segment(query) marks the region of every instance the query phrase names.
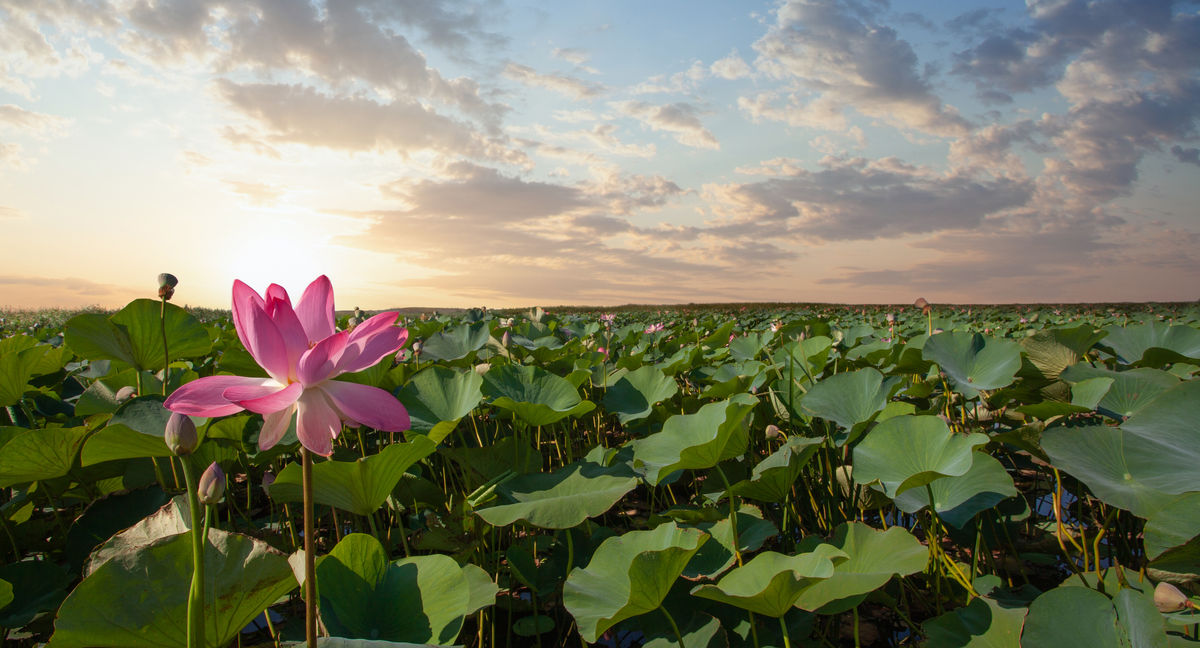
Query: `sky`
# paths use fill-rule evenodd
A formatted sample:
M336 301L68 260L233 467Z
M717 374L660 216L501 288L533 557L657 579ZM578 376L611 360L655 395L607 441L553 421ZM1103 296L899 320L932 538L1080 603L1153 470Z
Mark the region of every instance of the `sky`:
M297 296L316 275L331 277L339 308L590 305L748 301L996 303L1196 300L1200 287L1200 3L1162 0L866 0L521 2L510 0L0 0L0 307L119 307L133 298L155 296L160 271L179 276L175 303L227 308L234 278L261 290L277 282Z

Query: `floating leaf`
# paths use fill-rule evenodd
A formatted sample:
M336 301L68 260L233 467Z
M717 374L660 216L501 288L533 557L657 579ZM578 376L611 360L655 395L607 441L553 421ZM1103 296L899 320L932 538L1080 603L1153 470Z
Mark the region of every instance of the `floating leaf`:
M1021 646L1028 648L1047 646L1087 646L1091 648L1126 648L1130 646L1164 648L1167 644L1162 618L1146 596L1129 589L1121 589L1111 602L1106 596L1088 588L1060 586L1041 595L1031 603L1021 637Z
M1156 367L1170 363L1191 360L1200 360L1200 330L1188 325L1172 325L1162 322L1149 322L1125 327L1111 326L1104 329L1107 334L1102 343L1112 348L1125 363Z
M669 522L647 531L634 531L605 540L596 550L586 568L574 568L563 585L563 604L575 619L581 636L588 642L596 642L601 634L620 621L657 609L692 556L707 539L707 535L695 529L681 529Z

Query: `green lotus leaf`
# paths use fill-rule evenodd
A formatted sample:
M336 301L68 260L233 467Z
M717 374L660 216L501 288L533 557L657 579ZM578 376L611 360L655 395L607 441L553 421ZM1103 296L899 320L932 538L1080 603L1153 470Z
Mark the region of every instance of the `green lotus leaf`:
M1193 492L1178 496L1150 515L1144 527L1144 545L1147 558L1151 561L1150 566L1156 569L1175 573L1200 574L1200 517L1195 514L1200 510L1200 493Z
M503 503L499 505L476 510L476 514L494 526L505 526L521 519L540 528L563 529L574 527L590 517L601 515L637 486L639 479L625 463L608 467L582 460L550 473L533 473L519 476L505 482L496 490Z
M957 528L962 528L979 513L992 507L1004 500L1018 495L1012 478L998 460L982 452L976 452L969 470L963 475L938 479L929 484L934 500L934 509L943 520ZM925 488L912 488L894 497L895 506L908 513L914 513L930 505L928 494Z
M0 611L2 611L14 601L12 584L6 580L0 579Z
M732 485L734 493L740 496L764 502L779 502L786 499L806 464L819 448L824 439L812 437L790 436L780 448L756 464L752 470L750 478Z
M800 340L794 340L782 345L773 355L774 364L780 365L784 376L788 376L790 370L792 380L804 380L808 374L817 379L823 372L834 341L824 335L817 335Z
M1133 415L1164 392L1180 383L1178 378L1167 372L1150 368L1141 368L1120 372L1094 367L1086 363L1080 363L1069 368L1062 373L1063 380L1073 384L1072 393L1073 401L1090 402L1094 409L1119 419ZM1107 379L1111 381L1099 400L1094 400L1096 392L1101 386L1096 379Z
M937 363L953 382L958 391L970 398L977 396L979 391L1001 388L1011 384L1021 365L1021 347L1015 342L998 338L986 337L978 333L949 331L933 335L925 342L922 352L924 358Z
M850 431L857 426L870 420L887 406L891 381L885 381L883 375L873 367L826 376L812 386L801 402L801 407L805 412L836 423L846 432L838 437L838 446L858 436Z
M29 388L28 382L33 376L56 372L61 367L66 350L39 343L28 336L19 335L0 340L0 407L12 406L19 402Z
M568 575L563 587L563 603L575 620L581 636L588 642L596 642L606 630L622 620L650 612L658 608L692 556L709 537L697 529L680 529L672 522L645 531L633 531L605 540L596 550L586 568L575 568Z
M539 426L551 424L569 416L577 417L594 409L595 403L581 399L577 388L565 379L532 365L504 365L490 370L483 376L483 394L493 399L491 404L495 407L512 411L517 417L529 426Z
M835 564L833 575L826 580L818 581L801 593L794 605L798 608L823 614L834 614L851 609L857 605L871 592L887 583L894 576L905 576L923 570L928 560L928 549L915 537L904 528L894 526L882 532L857 521L838 525L829 544L848 555L848 559ZM819 537L809 536L801 542L797 550L804 552L813 550L823 542Z
M190 534L171 535L149 545L134 546L116 554L84 578L60 607L50 645L56 648L145 648L184 647L187 643L187 600L192 570L192 547ZM297 585L286 557L259 540L211 528L205 548L206 646L216 648L228 645L244 626Z
M1180 454L1195 466L1200 462L1200 426L1196 426L1200 418L1200 381L1192 381L1179 384L1164 392L1155 400L1142 408L1133 416L1121 424L1120 429L1135 436L1141 442L1159 444L1165 451ZM1200 490L1200 479L1193 487L1186 490Z
M63 569L53 562L47 561L24 560L0 566L0 578L11 586L12 601L0 608L0 628L19 628L31 622L38 614L55 610L67 594L67 589L73 579Z
M380 542L370 535L356 533L345 536L317 566L321 618L332 635L350 638L447 645L453 642L460 632L464 619L480 601L472 601L472 580L452 558L439 554L416 556L390 562Z
M705 532L711 536L692 558L682 574L687 578L694 579L701 577L714 578L733 565L736 560L733 529L727 511L724 517L715 521L698 523L693 526ZM737 541L740 552L744 555L757 551L771 538L779 535L779 531L773 522L763 519L761 511L755 506L743 504L737 512ZM706 513L713 509L701 509Z
M399 400L405 405L410 417L412 430L429 433L441 423L448 423L447 435L462 417L470 413L482 400L481 386L484 379L474 371L459 372L449 368L435 365L418 372L398 393Z
M1171 325L1164 322L1153 321L1141 324L1123 327L1117 326L1110 326L1103 329L1107 334L1102 343L1113 349L1126 363L1143 366L1160 367L1169 363L1191 360L1200 360L1200 330L1188 325Z
M853 477L856 483L867 484L878 479L888 497L893 498L909 489L922 486L943 477L952 477L966 474L971 467L974 456L972 449L989 441L985 434L954 435L940 418L927 415L893 417L873 428L853 450L854 468Z
M927 621L921 626L928 640L927 648L1019 648L1021 632L1027 609L1023 607L1009 608L990 598L978 597L971 600L966 606Z
M50 428L21 430L0 448L0 489L18 484L61 477L70 471L88 431L85 427L69 428Z
M390 444L377 454L354 461L324 461L313 465L313 480L314 502L360 515L370 515L382 505L408 468L436 450L437 445L426 437L416 436L410 442ZM280 502L302 502L301 466L293 462L283 469L269 489L272 498Z
M738 394L727 400L704 405L694 414L673 416L667 419L661 431L630 443L634 453L634 467L641 472L649 483L657 485L674 470L711 468L721 461L744 453L748 446L747 418L758 401L750 394Z
M644 418L650 414L654 404L670 398L678 392L678 385L671 377L653 366L644 366L620 377L606 392L602 400L604 407L611 413L616 414L622 426L632 421Z
M1130 589L1121 589L1112 600L1099 592L1082 587L1068 587L1060 586L1041 595L1030 604L1021 638L1021 646L1028 648L1039 648L1043 646L1087 646L1091 648L1127 648L1131 646L1165 648L1167 641L1163 620L1146 595Z
M742 566L734 569L722 577L718 583L698 586L691 591L692 595L732 605L755 613L778 618L787 613L802 593L819 581L831 577L834 573L834 564L831 559L845 559L846 554L830 545L820 544L810 552L790 556L771 551L762 552Z
M206 355L211 350L212 342L206 329L196 318L180 307L167 303L163 312L164 322L160 322L161 301L138 298L110 317L92 313L78 315L65 323L64 330L66 345L79 356L92 360L112 360L124 362L138 369L155 371L164 368L163 327L165 321L166 339L171 359L188 358Z
M1019 342L1026 358L1040 376L1049 380L1057 380L1064 369L1076 364L1096 343L1104 337L1104 332L1097 332L1093 326L1084 324L1074 328L1060 328L1039 330Z
M752 332L745 335L736 337L728 343L731 359L740 362L755 359L775 335L771 332Z
M124 493L118 493L93 501L79 518L73 522L67 533L65 553L73 573L79 573L92 550L118 532L135 524L156 512L170 501L170 497L159 488L156 486Z
M448 362L458 360L465 357L469 354L482 348L487 344L490 334L487 322L480 321L473 324L466 324L441 331L429 337L424 341L420 356L421 361L428 359Z

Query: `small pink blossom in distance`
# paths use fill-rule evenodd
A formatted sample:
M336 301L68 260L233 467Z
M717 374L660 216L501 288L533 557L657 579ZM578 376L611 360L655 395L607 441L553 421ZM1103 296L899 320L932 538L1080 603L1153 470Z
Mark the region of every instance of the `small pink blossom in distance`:
M364 370L398 351L407 339L407 329L394 326L398 312L383 312L358 324L353 331L335 331L333 288L327 277L320 276L309 285L294 308L284 288L273 283L262 296L238 279L233 284L232 314L238 336L255 361L268 373L268 378L218 375L200 378L181 386L163 403L168 410L193 416L218 417L248 410L265 416L257 445L263 450L273 447L284 435L294 417L297 422L297 434L302 445L312 452L329 457L333 442L344 425L365 425L383 431L405 431L410 425L408 413L399 401L383 389L333 379L339 375Z
M665 328L663 323L657 323L645 329L645 334L650 334L663 331Z

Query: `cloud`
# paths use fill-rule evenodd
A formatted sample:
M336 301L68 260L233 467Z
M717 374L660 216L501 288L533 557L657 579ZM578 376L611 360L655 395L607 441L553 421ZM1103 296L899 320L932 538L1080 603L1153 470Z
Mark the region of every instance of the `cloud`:
M413 217L459 219L480 224L520 221L567 213L586 204L586 199L578 189L540 182L531 182L502 175L496 170L460 161L444 169L450 180L397 181L382 187L384 194L413 206ZM448 228L455 237L461 233L460 228Z
M714 185L706 187L706 194L724 220L712 230L743 237L757 231L760 237L789 237L795 240L845 241L907 236L950 230L976 229L989 216L1027 203L1033 192L1032 182L1004 178L986 179L952 172L940 173L895 159L825 158L819 171L800 170L785 160L778 161L779 169L791 173L759 182L736 185Z
M706 78L709 72L708 68L699 60L694 60L688 69L671 75L655 75L629 89L630 94L689 94L694 92L699 82Z
M70 124L72 120L58 116L30 111L12 104L0 105L0 126L11 131L18 131L36 135L48 135L59 134Z
M1200 148L1185 148L1177 145L1170 148L1170 152L1181 162L1200 166Z
M634 118L649 126L652 130L672 132L679 143L696 148L719 149L720 145L715 136L703 126L697 115L699 111L689 103L682 102L660 105L655 105L640 101L627 100L609 104L617 111Z
M227 179L223 181L233 193L246 197L252 205L263 206L275 203L285 192L284 188L269 184Z
M869 10L851 3L811 0L789 0L778 7L775 24L753 45L758 55L754 67L774 78L798 84L799 89L772 102L768 93L740 104L754 117L790 121L787 114L795 112L805 113L797 122L819 128L823 123L838 131L845 127L840 115L849 109L900 127L943 136L959 136L969 131L972 125L937 96L929 79L918 71L918 60L913 48L890 27L871 22Z
M23 220L28 218L27 214L18 208L14 207L0 205L0 221L8 221Z
M731 80L750 77L752 69L738 53L736 47L727 56L712 63L709 69L714 76L727 80Z
M554 48L550 54L554 57L572 63L577 68L591 74L598 74L597 70L587 65L587 63L590 59L590 53L585 50L577 48Z
M523 155L508 148L502 143L486 138L469 124L436 113L417 102L409 100L380 103L364 97L327 96L308 86L275 84L239 84L222 79L214 83L217 94L237 111L259 123L273 143L294 143L346 151L385 151L407 155L424 150L520 163Z
M18 306L22 308L59 307L77 307L89 305L114 306L126 302L138 292L126 287L92 281L75 277L56 278L20 275L0 275L0 294L4 294L5 306Z
M605 87L601 84L587 82L570 76L554 74L542 74L527 66L511 62L504 67L504 76L531 87L540 87L578 99L584 99L596 96L605 92Z

